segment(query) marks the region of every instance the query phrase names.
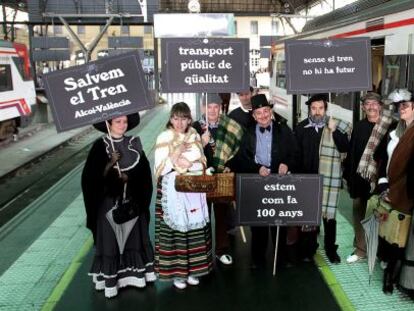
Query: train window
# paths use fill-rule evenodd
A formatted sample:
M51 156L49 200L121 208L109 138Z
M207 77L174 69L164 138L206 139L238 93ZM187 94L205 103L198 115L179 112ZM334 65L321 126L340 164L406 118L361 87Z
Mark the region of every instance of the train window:
M10 65L0 65L0 92L10 91L13 90L13 85L12 80L11 69Z
M285 89L286 87L286 70L285 61L277 61L276 66L276 85L277 87Z
M385 97L389 95L395 88L406 88L407 86L406 75L407 77L407 55L386 55L384 61L384 65L385 63L384 69L382 85L382 95Z
M410 64L408 68L409 68L408 79L408 88L412 93L414 90L414 55L410 55L409 58L409 64Z
M18 57L12 57L14 64L15 64L18 71L22 79L22 80L26 81L31 80L31 78L29 74L28 75L24 69L24 61L22 58Z
M346 109L351 110L353 109L353 100L352 93L331 93L331 102Z

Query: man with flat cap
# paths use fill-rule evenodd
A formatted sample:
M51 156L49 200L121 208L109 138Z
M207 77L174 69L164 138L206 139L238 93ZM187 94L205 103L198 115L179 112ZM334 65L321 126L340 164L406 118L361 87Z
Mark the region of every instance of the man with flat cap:
M340 263L340 258L337 252L338 247L335 243L336 239L336 220L335 220L340 189L342 184L342 168L341 166L342 154L348 150L351 127L349 123L332 117L328 117L327 113L328 105L328 98L323 94L317 94L310 97L306 104L308 107L308 118L299 123L295 129L295 134L299 147L300 153L299 169L301 173L310 174L319 174L323 175L323 187L322 216L324 227L324 246L327 257L331 263ZM317 238L318 228L303 226L300 237L299 250L304 261L312 261L314 255L318 247Z
M365 233L361 223L365 216L368 200L372 194L371 183L376 178L364 172L371 173L376 176L378 172L377 164L374 158L374 154L378 153L382 159L382 151L386 151L388 129L390 126L389 117L386 116L391 113L387 109L383 109L383 103L380 95L373 92L368 92L362 99L362 109L365 114L365 118L355 123L352 132L349 149L345 163L344 178L347 182L348 189L350 196L353 200L353 206L352 210L354 230L354 251L346 259L347 263L354 263L366 259L366 250ZM372 170L365 169L374 165Z
M241 139L243 134L243 131L240 125L224 113L220 114L222 100L218 94L210 93L207 96L207 108L201 119L195 122L193 126L200 135L204 149L204 153L207 159L207 166L214 168L216 173L227 171L239 148ZM224 265L232 265L233 259L230 253L230 240L227 232L230 228L230 221L232 204L228 203L214 203L215 227L215 254L217 259Z
M265 177L271 174L279 174L283 175L289 172L294 172L297 158L297 147L294 135L291 130L286 124L279 122L273 120L272 106L268 101L264 94L259 94L251 97L251 101L254 119L256 123L245 131L239 152L237 156L239 160L238 163L237 172L242 173L260 174L258 175ZM263 226L259 227L251 226L251 245L252 267L257 268L261 268L265 266L266 262L266 254L269 232L269 226ZM281 228L280 236L281 238L278 255L278 262L283 262L283 256L286 256L286 240L287 228ZM271 227L272 238L276 238L276 232L275 227Z

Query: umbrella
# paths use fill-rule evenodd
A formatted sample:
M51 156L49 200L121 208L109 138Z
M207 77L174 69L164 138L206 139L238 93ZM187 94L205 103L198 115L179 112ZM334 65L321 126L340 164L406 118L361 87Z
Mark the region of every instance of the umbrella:
M121 255L123 254L126 242L134 226L138 219L138 216L124 223L120 224L115 223L113 219L112 211L114 210L116 206L113 207L113 208L106 213L106 217L112 228L115 234L119 249Z
M370 216L361 221L362 226L365 232L365 237L367 249L367 256L369 276L369 285L370 283L375 264L378 246L379 219L374 215L376 214L371 214Z

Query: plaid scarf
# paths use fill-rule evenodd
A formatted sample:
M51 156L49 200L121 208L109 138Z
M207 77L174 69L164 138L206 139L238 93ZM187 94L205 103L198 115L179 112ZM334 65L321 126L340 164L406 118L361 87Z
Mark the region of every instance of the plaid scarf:
M319 152L319 174L323 175L323 189L322 212L323 217L329 219L335 219L338 201L339 199L339 193L342 183L342 171L341 162L342 158L341 155L337 149L332 136L332 132L326 127L323 129ZM349 139L352 129L350 123L341 120L335 119L337 123L336 130L338 130L342 133L347 134Z
M241 126L235 121L230 118L226 115L222 114L219 119L215 142L216 146L212 162L213 167L215 168L217 173L221 172L224 170L226 162L235 156L239 148L242 136L243 136L243 130Z
M389 105L382 110L379 122L376 123L372 131L360 161L357 169L357 173L363 178L369 182L371 187L371 193L375 188L377 180L378 174L376 161L374 159L374 153L379 144L386 133L389 127L392 122L392 117L393 105Z

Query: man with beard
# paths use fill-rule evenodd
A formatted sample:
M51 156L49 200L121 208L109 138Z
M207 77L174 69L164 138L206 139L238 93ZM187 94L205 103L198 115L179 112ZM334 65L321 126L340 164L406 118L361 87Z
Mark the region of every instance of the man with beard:
M299 123L296 128L295 133L300 152L299 172L307 174L319 174L323 175L323 190L322 213L325 234L324 237L324 246L327 257L331 263L340 263L340 258L337 252L338 247L335 243L336 237L336 220L335 220L337 205L342 181L341 158L341 153L347 152L349 143L348 139L351 129L349 123L330 117L326 114L328 105L327 98L324 94L317 94L312 96L306 103L308 106L308 118ZM303 227L300 236L300 248L301 256L304 261L311 261L315 253L318 246L317 237L318 228L312 227Z
M352 134L349 149L345 163L345 168L344 177L347 181L348 189L350 195L353 200L353 207L354 243L354 252L347 257L347 263L352 263L360 261L366 257L366 247L364 231L360 221L364 219L367 206L367 201L371 195L371 190L370 181L362 177L358 171L358 167L364 152L367 148L368 142L373 133L373 130L376 125L379 126L381 117L382 103L380 95L369 91L362 99L362 108L366 115L366 117L355 124ZM380 141L379 135L373 135L378 138L377 143L369 148L371 151L371 157Z

